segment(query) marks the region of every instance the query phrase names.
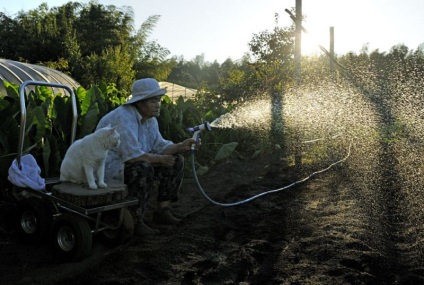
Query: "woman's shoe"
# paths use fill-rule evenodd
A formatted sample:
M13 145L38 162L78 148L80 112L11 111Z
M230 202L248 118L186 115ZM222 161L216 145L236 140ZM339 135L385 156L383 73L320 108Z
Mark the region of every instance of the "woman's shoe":
M153 215L153 221L159 224L168 225L175 225L181 222L182 221L174 216L173 215L168 207L161 209L155 211Z
M148 226L143 222L137 224L134 230L134 234L137 236L144 236L158 234L160 231L156 229L151 228Z

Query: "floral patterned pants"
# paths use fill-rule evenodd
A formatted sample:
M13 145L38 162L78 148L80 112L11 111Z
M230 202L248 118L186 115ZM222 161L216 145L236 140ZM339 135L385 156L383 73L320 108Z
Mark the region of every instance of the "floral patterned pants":
M178 154L173 156L176 158L174 166L172 168L164 167L153 167L148 161L141 161L133 163L125 163L124 174L124 182L127 186L128 190L130 196L139 198L139 203L136 212L137 217L140 221L144 216L145 211L149 202L151 192L154 188L156 182L158 185L158 191L157 202L172 201L174 202L178 200L180 186L183 178L184 170L184 157Z

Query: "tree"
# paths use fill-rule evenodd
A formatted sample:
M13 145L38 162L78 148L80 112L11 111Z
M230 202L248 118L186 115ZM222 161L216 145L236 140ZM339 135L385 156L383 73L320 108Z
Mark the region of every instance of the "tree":
M161 80L167 77L175 63L173 59L167 59L170 52L155 42L149 42L148 37L160 16L153 16L148 18L136 32L133 26L133 11L131 7L118 8L112 5L105 6L92 1L87 4L82 4L75 2L69 2L62 6L49 9L46 3L41 4L38 8L27 12L21 11L16 18L12 18L0 12L0 57L48 66L67 73L85 86L103 81L113 84L120 89L129 90L135 77L155 77Z
M283 87L291 84L294 64L293 60L294 46L294 26L283 28L277 26L271 31L264 31L254 35L251 41L249 42L250 54L245 55L237 65L233 65L228 61L223 64L225 67L225 75L219 90L221 97L227 104L233 102L236 104L265 93L272 92L279 90L281 91Z
M3 13L0 12L0 56L4 58L12 59L16 59L19 57L21 46L16 46L16 39L18 38L22 39L24 35L23 29L22 28L17 20L11 18Z
M276 88L284 82L288 82L292 81L292 76L294 68L293 56L294 52L294 26L283 28L276 26L272 32L264 31L254 36L249 44L250 50L256 60L254 66L258 80L263 82L263 86L272 86L272 88Z
M168 81L186 86L191 88L198 89L200 86L198 79L199 74L202 72L200 68L196 63L187 61L183 57L175 60L176 64L172 70L168 77Z
M83 66L86 76L81 83L87 86L91 84L99 84L103 81L115 85L118 90L129 90L129 88L133 82L135 72L133 69L133 61L125 46L118 46L114 47L110 47L102 51L100 55L94 53L86 57Z
M175 59L166 59L170 54L169 50L163 47L154 41L148 41L149 36L159 20L161 16L157 15L153 15L148 17L142 24L132 39L133 52L135 60L134 67L136 78L151 77L155 78L160 81L165 80L171 72L176 63Z
M134 69L136 70L136 78L155 78L159 81L163 81L167 79L172 69L176 64L175 58L167 59L165 58L170 54L169 50L165 49L155 42L147 42L142 46L142 50L140 51L139 56L134 65Z
M13 53L9 53L11 59L17 60L22 58L29 62L46 61L52 61L53 55L57 56L54 59L58 59L60 52L60 47L55 43L59 42L60 35L58 31L56 19L54 14L50 12L46 3L42 3L37 9L31 10L26 13L20 12L12 24L6 20L3 24L9 24L7 30L2 30L1 36L12 40L6 44L11 45L17 50Z
M87 5L83 6L78 16L75 21L74 26L77 31L77 39L80 46L82 56L88 56L94 53L95 54L99 55L107 48L123 45L128 43L133 29L133 13L132 8L120 9L112 5L106 6L92 2Z

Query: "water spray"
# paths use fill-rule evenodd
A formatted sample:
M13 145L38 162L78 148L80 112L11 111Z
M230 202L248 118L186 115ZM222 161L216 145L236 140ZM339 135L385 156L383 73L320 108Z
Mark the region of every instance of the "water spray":
M287 189L304 182L316 175L322 173L343 162L350 156L351 150L352 142L350 143L347 155L343 158L331 164L327 167L318 171L313 172L313 173L306 177L281 188L270 190L263 192L241 201L230 203L223 203L217 202L210 198L206 193L202 187L198 178L195 165L195 147L198 143L200 139L200 133L205 130L210 132L212 129L211 125L207 121L206 123L187 129L194 132L193 137L197 143L192 145L191 152L192 172L198 189L201 194L206 200L212 204L225 207L236 206L249 202L263 196L273 193L279 192ZM334 137L338 137L338 135Z

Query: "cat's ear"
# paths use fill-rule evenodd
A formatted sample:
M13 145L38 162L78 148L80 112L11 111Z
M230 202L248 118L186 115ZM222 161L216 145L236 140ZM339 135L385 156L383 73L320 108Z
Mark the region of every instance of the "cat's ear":
M112 133L116 130L116 126L114 127L113 128L111 124L109 124L104 128L107 129Z

